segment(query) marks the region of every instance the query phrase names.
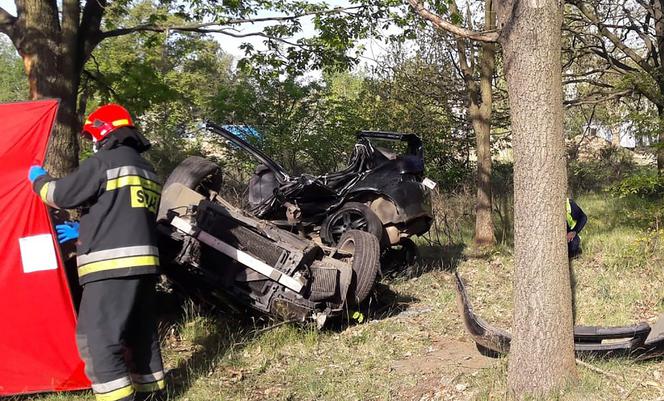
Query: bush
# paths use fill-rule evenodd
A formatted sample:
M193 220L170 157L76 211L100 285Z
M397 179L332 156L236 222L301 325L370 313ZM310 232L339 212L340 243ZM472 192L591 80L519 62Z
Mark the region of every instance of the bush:
M568 182L573 194L577 194L583 192L594 192L603 190L630 175L633 174L636 165L631 154L626 150L612 146L607 146L594 151L592 157L586 160L571 160L568 165Z
M625 178L618 183L610 187L610 191L613 195L621 197L631 196L631 195L643 198L652 198L664 195L664 178L654 173L641 172Z

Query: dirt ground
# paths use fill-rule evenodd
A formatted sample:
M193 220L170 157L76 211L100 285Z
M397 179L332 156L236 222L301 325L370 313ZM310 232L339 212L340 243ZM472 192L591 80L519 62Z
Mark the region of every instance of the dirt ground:
M406 400L459 400L472 399L474 394L466 391L469 385L461 382L457 383L457 379L462 375L476 376L481 369L490 369L496 366L497 360L482 356L477 350L474 343L442 337L434 340L424 354L406 359L393 362L390 368L399 372L416 378L417 383L415 387L398 389L398 393Z

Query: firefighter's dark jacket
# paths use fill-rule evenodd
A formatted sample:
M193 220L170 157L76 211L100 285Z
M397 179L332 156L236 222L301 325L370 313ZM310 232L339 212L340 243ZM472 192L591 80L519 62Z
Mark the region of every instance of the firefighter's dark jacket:
M149 147L149 142L134 129L126 127L115 131L102 143L98 152L81 163L80 167L71 174L58 180L46 175L35 180L33 188L49 206L60 208L75 208L84 205L84 211L80 221L80 231L77 246L77 259L79 280L81 284L106 279L157 273L159 264L155 220L161 190L161 186L153 168L140 154Z
M587 222L587 216L579 206L571 199L569 199L571 210L571 216L576 222L576 224L572 230L567 224L567 232L574 231L578 233L582 230Z

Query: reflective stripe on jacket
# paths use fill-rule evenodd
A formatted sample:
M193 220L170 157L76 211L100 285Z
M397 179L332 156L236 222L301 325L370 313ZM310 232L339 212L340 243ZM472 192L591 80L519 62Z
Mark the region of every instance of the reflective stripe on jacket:
M572 210L569 198L567 198L566 201L566 216L567 224L570 230L573 230L577 223L577 221L573 218L572 214Z
M80 284L105 279L157 273L159 264L155 220L162 186L153 168L132 146L119 145L109 149L102 149L84 161L76 171L58 181L47 175L34 180L34 189L47 204L53 207L70 209L83 206L77 250L78 273Z

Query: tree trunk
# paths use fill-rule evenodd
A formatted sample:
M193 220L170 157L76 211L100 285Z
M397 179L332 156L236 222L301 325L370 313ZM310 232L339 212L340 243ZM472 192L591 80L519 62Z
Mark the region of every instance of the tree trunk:
M31 0L16 1L19 18L12 40L23 60L25 71L29 81L30 99L57 98L61 100L54 128L50 138L45 166L52 175L58 177L65 175L78 165L78 146L77 133L79 126L76 110L76 101L80 75L78 45L78 18L80 11L78 0L64 0L62 6L62 24L55 1Z
M492 102L492 83L495 61L495 43L482 43L479 58L475 55L470 45L470 63L467 56L467 46L464 38L456 37L456 42L461 74L465 84L468 97L468 117L471 122L476 138L476 147L477 167L476 178L477 190L474 244L480 247L490 246L496 243L492 218L491 170L492 166L490 137ZM485 29L495 29L495 13L492 6L492 0L485 0ZM453 0L450 4L450 11L454 14L459 14L457 3ZM476 79L476 68L479 64L479 85ZM467 18L469 26L472 20L470 14Z
M657 168L659 175L664 175L664 105L661 101L661 97L664 97L664 78L660 75L655 77L659 88L660 101L657 105L658 115L658 127L659 131L658 136L658 142L659 146L656 151L657 161ZM661 71L664 60L664 13L663 0L654 0L652 3L653 14L655 22L655 38L657 47L658 63L660 67L659 71Z
M499 19L511 111L514 149L515 245L513 338L510 351L508 374L508 387L517 398L544 396L577 379L574 351L571 290L565 236L565 200L567 185L563 127L561 50L562 3L555 0L504 0L499 3Z
M470 105L475 107L471 114L471 119L476 137L477 169L477 190L475 230L474 243L478 246L490 246L496 243L492 218L492 199L491 178L492 166L490 133L491 127L492 101L492 80L495 67L495 43L482 43L479 59L480 75L480 82L479 89L481 102L477 105ZM485 26L487 30L495 29L495 13L492 6L492 0L485 0Z
M656 149L657 165L658 174L661 176L664 175L664 106L657 105L658 117L658 145Z

